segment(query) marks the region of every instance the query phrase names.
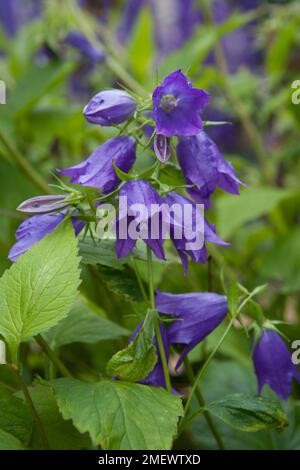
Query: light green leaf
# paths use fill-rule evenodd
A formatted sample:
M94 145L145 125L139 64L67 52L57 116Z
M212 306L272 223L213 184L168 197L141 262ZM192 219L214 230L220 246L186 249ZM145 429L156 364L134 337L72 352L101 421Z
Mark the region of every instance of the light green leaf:
M289 423L283 410L280 405L279 401L272 401L262 397L240 394L234 394L228 396L221 400L209 404L207 408L211 413L235 429L246 432L255 432L260 430L273 428L282 429Z
M82 299L78 299L67 317L62 320L55 326L48 331L44 335L46 339L54 349L59 348L60 346L76 342L93 344L99 341L118 339L123 336L128 336L130 332L117 324L97 314L97 309L93 310L91 304L86 302Z
M116 353L110 360L107 365L107 373L112 376L116 376L124 380L132 382L137 382L143 380L153 369L157 361L157 357L155 348L153 344L153 340L155 328L155 324L157 321L157 310L148 310L147 314L142 327L133 341L124 349Z
M177 396L167 393L164 389L123 382L106 380L96 383L86 383L73 379L58 379L50 383L54 390L59 408L65 419L72 419L78 430L83 433L88 431L94 443L100 445L103 450L166 450L171 448L173 439L176 433L178 419L183 413L181 399Z
M67 315L76 298L78 286L80 281L79 276L80 272L78 267L79 261L77 254L77 242L72 225L68 222L60 225L50 234L36 244L26 253L19 258L17 262L6 271L0 281L0 333L13 349L25 339L45 331L56 324Z
M135 74L138 80L144 83L148 79L154 53L153 34L152 28L153 16L148 8L143 8L138 17L137 23L133 33L132 38L128 46L130 63Z
M238 197L232 197L232 195L225 195L220 198L217 205L218 221L218 229L221 236L226 239L230 236L240 227L246 223L268 214L283 200L291 196L292 191L278 188L272 188L254 187L245 189L244 189Z

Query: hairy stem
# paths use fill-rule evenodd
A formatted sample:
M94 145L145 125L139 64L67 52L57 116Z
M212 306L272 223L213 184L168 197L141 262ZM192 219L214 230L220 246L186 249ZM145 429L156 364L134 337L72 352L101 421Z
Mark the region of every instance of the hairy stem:
M43 337L40 335L36 335L35 339L40 346L51 361L62 375L62 376L67 377L72 377L72 375L61 361L58 356L50 347Z
M196 378L188 399L185 406L185 415L186 415L189 409L193 396L197 390L198 384L200 380L204 374L211 361L212 360L222 344L230 330L233 324L235 317L236 316L232 317L225 331L216 346L210 354L198 374Z

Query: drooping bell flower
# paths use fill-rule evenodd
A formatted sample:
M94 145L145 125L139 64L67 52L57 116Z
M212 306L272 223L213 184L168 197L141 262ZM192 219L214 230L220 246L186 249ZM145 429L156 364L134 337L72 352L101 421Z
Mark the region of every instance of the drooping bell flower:
M160 86L156 87L153 94L153 115L156 126L157 134L161 134L167 137L171 137L175 135L180 136L192 136L197 134L203 127L202 121L200 117L200 114L209 101L209 97L208 93L200 89L194 88L185 75L179 69L166 77Z
M136 244L138 238L141 238L151 249L158 258L163 259L165 258L163 247L163 231L162 214L160 208L162 201L160 196L148 182L141 180L133 180L125 183L121 189L119 195L119 210L116 225L116 251L118 258L128 256Z
M94 96L84 109L83 113L88 122L103 126L117 125L127 120L133 115L137 105L135 99L126 92L122 90L114 89L103 91Z
M62 174L71 177L71 182L99 189L103 194L107 194L114 190L119 185L120 181L113 165L113 161L117 167L124 172L128 172L131 168L135 161L136 155L135 151L136 143L134 139L128 136L120 136L109 140L96 149L88 159L75 166L59 171Z
M215 293L201 293L173 294L157 290L156 295L156 306L159 313L174 316L174 320L167 329L167 338L169 344L179 344L184 346L176 365L176 369L179 367L185 357L191 350L214 330L223 320L226 316L228 310L226 297Z
M287 400L287 399L291 393L292 381L294 379L300 382L300 372L293 363L292 360L291 355L285 343L276 331L269 329L264 329L255 347L253 355L254 367L258 382L258 393L261 394L264 385L268 384L273 391L283 400Z
M168 204L170 213L170 236L175 247L181 259L186 276L188 265L188 255L197 263L205 263L207 259L207 252L205 244L206 241L220 245L228 246L228 243L219 238L213 225L208 222L204 216L203 212L194 202L182 195L175 192L170 192L163 200Z
M51 214L35 215L21 223L16 232L16 242L11 249L8 256L9 259L14 262L23 254L27 251L36 243L41 240L47 235L52 232L65 217L65 213L59 212L61 213ZM76 236L80 233L84 226L84 222L75 218L71 218L71 219Z
M238 179L231 163L226 161L219 151L216 145L203 130L197 136L181 138L177 148L177 154L179 163L186 178L187 184L195 184L194 188L186 189L196 202L203 203L207 209L210 204L210 197L214 190L218 187L232 194L239 194L239 185L246 185Z

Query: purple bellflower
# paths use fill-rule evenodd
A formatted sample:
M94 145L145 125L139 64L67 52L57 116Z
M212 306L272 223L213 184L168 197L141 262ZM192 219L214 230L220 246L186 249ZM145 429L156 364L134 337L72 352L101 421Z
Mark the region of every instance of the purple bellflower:
M47 235L52 232L65 217L65 213L59 212L61 213L51 214L35 215L21 223L16 233L16 242L11 249L8 256L9 259L14 262L23 254L27 251L36 243L41 240ZM79 219L71 218L73 226L76 236L80 233L84 226L84 222Z
M175 135L182 136L194 136L202 130L203 126L200 114L209 101L209 97L208 93L200 89L194 88L185 75L179 69L166 77L160 86L156 87L153 94L153 114L156 125L156 130L157 134L161 134L167 137L171 137Z
M161 259L165 258L163 247L163 239L162 218L160 208L162 201L160 196L148 182L141 180L135 180L126 182L119 192L119 211L116 224L117 237L116 252L119 258L127 256L135 246L138 238L142 238L144 242L148 245L157 257ZM152 234L155 230L155 236Z
M216 145L203 130L197 136L181 138L177 148L177 155L179 163L186 179L187 184L195 184L194 188L186 189L196 202L204 204L205 208L208 208L210 204L210 196L214 191L218 187L232 194L239 194L239 185L246 185L238 179L231 163L226 161L218 149Z
M187 274L188 264L188 255L196 262L206 263L207 257L207 252L205 244L206 241L220 245L228 246L228 243L219 238L216 232L215 227L206 220L202 211L198 208L194 202L182 195L175 192L170 192L163 200L168 204L170 209L175 205L182 208L182 211L180 215L180 220L176 220L171 210L170 213L170 235L173 243L181 259L185 274ZM179 224L183 225L179 238L174 235Z
M264 329L254 349L253 358L254 366L258 382L258 393L260 394L265 384L268 384L273 391L283 400L287 400L291 392L293 378L300 382L300 372L293 363L290 352L282 339L276 331L269 329Z
M88 159L77 165L63 170L58 170L62 174L71 177L71 182L99 189L103 194L107 194L114 190L119 185L120 181L115 171L113 163L124 172L128 172L131 168L135 161L136 155L135 151L136 143L133 138L126 136L120 136L109 140L96 149Z
M117 125L127 120L133 115L137 105L135 99L123 90L113 89L103 91L94 96L84 109L83 113L88 122L103 126Z
M184 346L176 365L176 369L179 367L185 357L191 350L214 330L223 320L226 316L228 310L226 297L213 293L200 293L178 294L173 294L157 290L156 295L156 306L159 313L173 316L175 319L167 329L168 344L180 344Z

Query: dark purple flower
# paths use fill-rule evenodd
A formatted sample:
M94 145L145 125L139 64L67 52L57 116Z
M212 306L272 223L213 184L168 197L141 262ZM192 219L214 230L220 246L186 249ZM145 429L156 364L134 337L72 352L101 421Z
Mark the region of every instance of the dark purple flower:
M137 105L135 99L126 92L122 90L113 89L103 91L94 96L84 109L83 113L88 122L99 125L104 126L118 125L128 119L133 115Z
M105 57L104 53L95 48L92 44L84 35L77 31L71 31L65 39L66 43L78 50L84 57L89 59L93 62L97 62L103 60Z
M158 159L163 163L167 162L170 158L171 156L171 152L168 140L165 136L160 134L156 134L153 145L154 151Z
M176 135L181 136L192 136L198 133L203 127L202 121L200 117L200 114L209 101L209 96L207 92L193 87L184 74L179 69L166 77L161 85L154 90L153 97L153 114L157 133L169 137Z
M163 240L162 217L160 207L162 201L159 195L155 190L148 182L141 180L135 180L126 182L119 192L119 211L116 226L117 235L116 252L118 257L125 257L130 253L136 244L138 238L142 238L158 258L164 259Z
M8 257L11 261L15 261L23 254L27 251L36 243L41 240L47 235L52 232L65 217L65 213L52 214L36 215L22 222L16 233L16 239L17 241L10 251ZM72 222L76 236L80 233L84 226L84 222L78 219L72 218Z
M253 355L254 366L258 382L258 393L260 394L265 384L268 384L270 387L281 399L286 400L289 396L291 392L293 378L300 382L300 373L292 361L291 355L287 347L284 342L276 331L269 329L264 329L262 334L255 347Z
M46 195L44 196L39 196L31 198L25 201L18 206L17 210L29 214L44 214L57 211L61 209L65 208L70 204L64 200L69 196L63 195Z
M159 313L173 316L175 319L167 329L167 338L169 344L180 344L184 346L176 365L176 369L180 366L185 356L200 342L206 337L222 322L226 315L228 310L226 297L213 293L202 293L174 294L163 292L157 290L156 295L156 306Z
M59 171L62 174L71 177L71 182L80 184L86 186L98 188L102 193L107 194L114 190L120 182L114 168L113 163L124 172L128 172L134 163L136 156L135 151L136 143L133 138L126 136L120 136L109 140L95 150L89 158L78 165Z
M238 179L231 163L225 160L219 151L216 145L203 130L197 136L181 138L177 148L177 154L179 163L186 178L187 184L193 184L196 186L187 190L196 202L203 203L207 209L210 204L210 196L214 191L218 187L232 194L239 194L239 185L246 185Z
M169 205L171 218L170 229L170 234L174 245L182 261L185 274L187 274L188 262L188 255L196 262L206 263L207 258L207 252L205 244L206 241L225 246L229 245L216 235L215 227L206 220L202 211L198 208L194 202L180 194L171 191L163 200ZM171 208L176 206L177 205L178 211L176 211L177 216L175 216ZM176 237L176 230L181 226L182 230L178 231L178 237Z

